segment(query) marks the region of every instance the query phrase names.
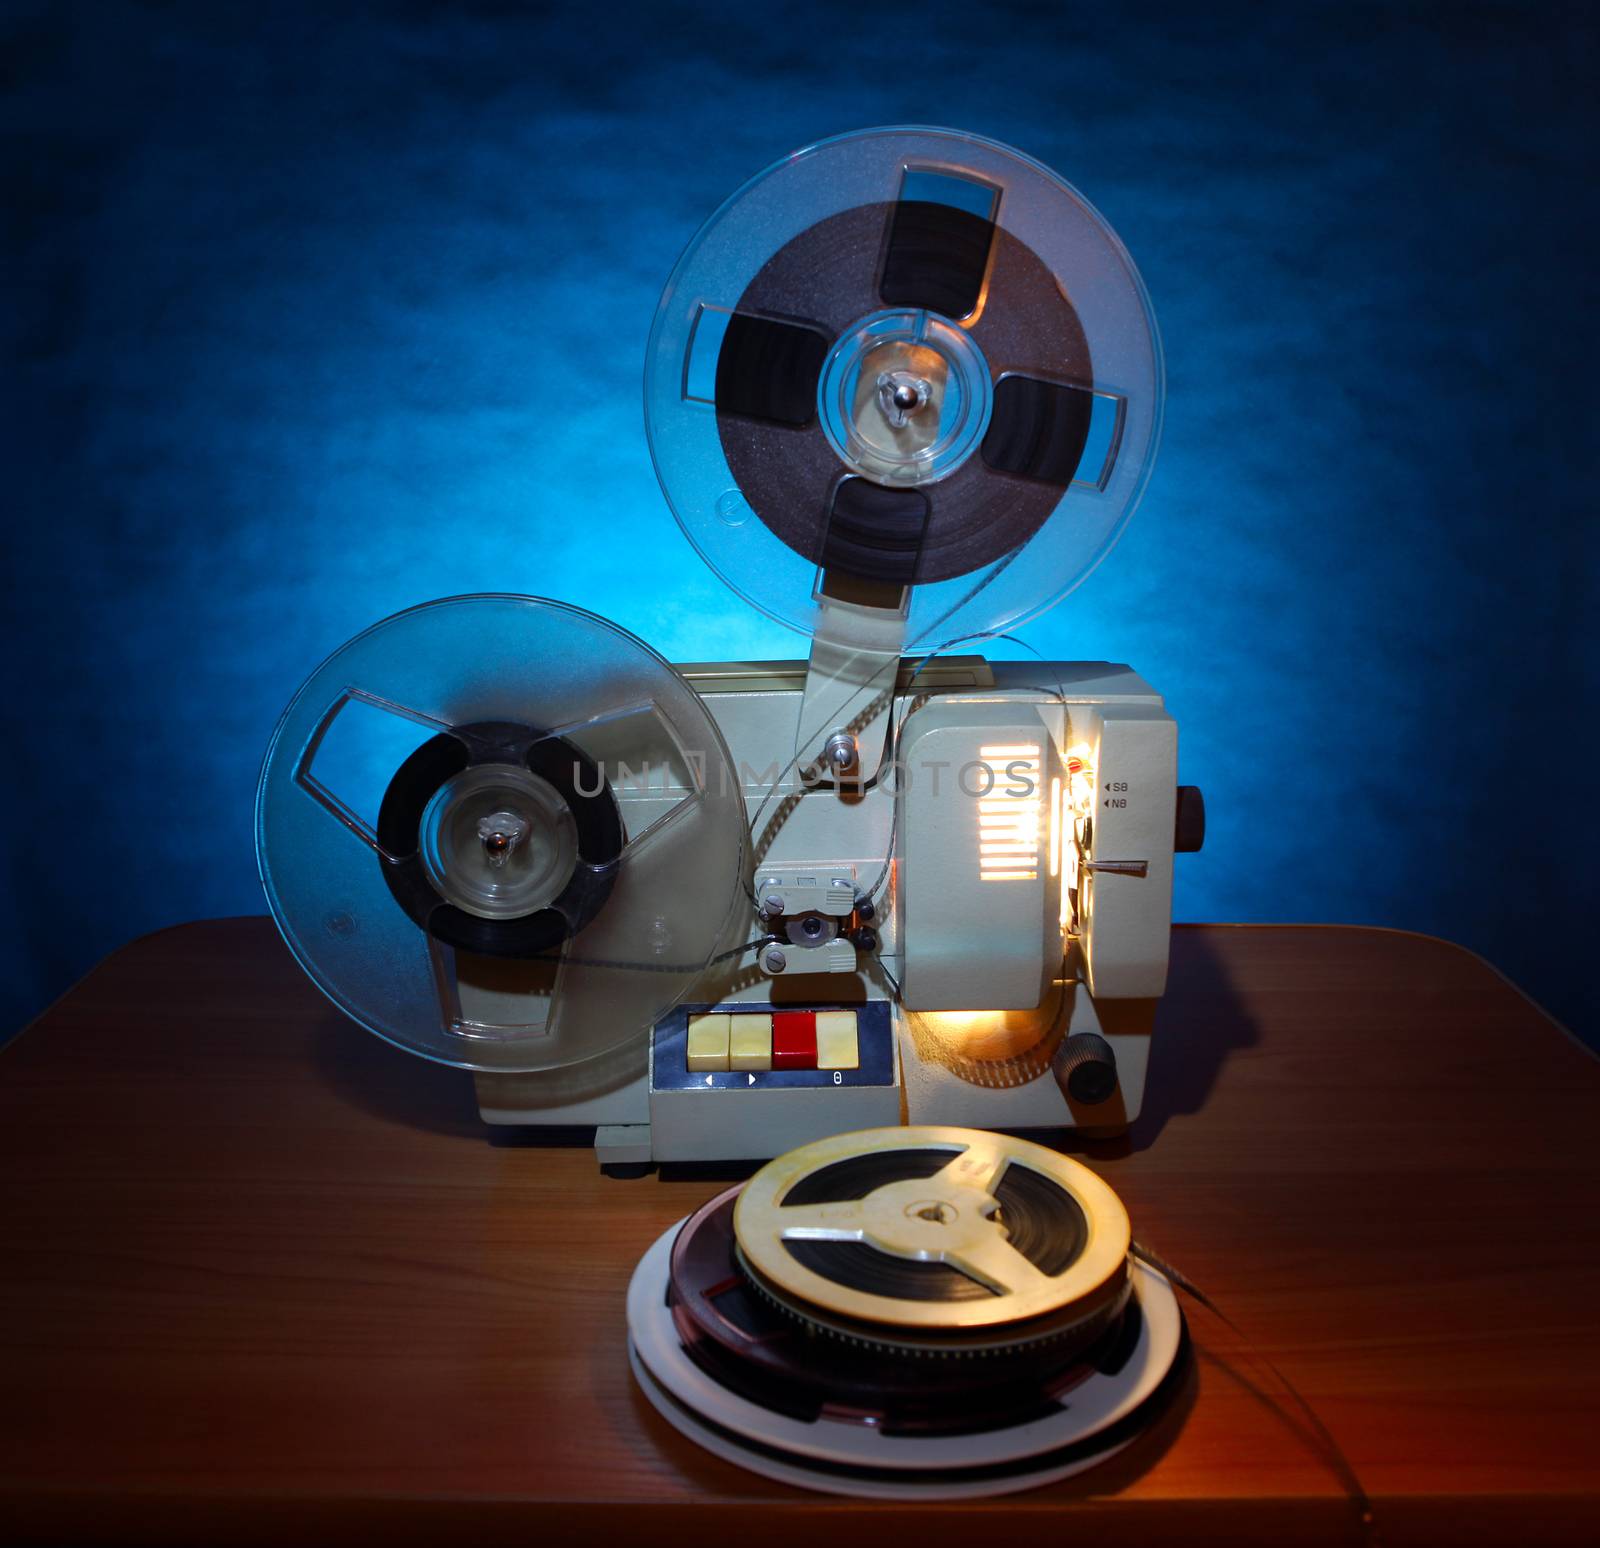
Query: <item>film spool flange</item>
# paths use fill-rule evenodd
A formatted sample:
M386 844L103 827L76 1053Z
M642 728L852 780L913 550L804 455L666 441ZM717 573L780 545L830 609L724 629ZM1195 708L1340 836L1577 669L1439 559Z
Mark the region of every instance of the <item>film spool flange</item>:
M741 1261L763 1290L798 1314L874 1341L1005 1346L1095 1315L1125 1293L1130 1232L1127 1213L1113 1191L1089 1169L1042 1146L1007 1136L939 1126L867 1130L805 1145L768 1164L746 1184L735 1207L734 1225ZM1056 1212L1056 1224L1025 1242L1005 1220L1001 1196L1007 1176Z
M590 612L541 598L484 594L419 605L374 626L334 653L301 688L279 722L262 768L256 807L257 862L277 926L310 978L349 1016L396 1045L439 1062L492 1073L555 1069L628 1054L739 932L748 834L740 785L721 734L701 699L668 663L626 631ZM509 866L501 889L488 866L453 876L464 849L544 841L549 847L518 886Z
M787 156L732 196L692 240L666 286L653 326L646 364L646 425L657 473L680 524L709 564L753 605L804 633L815 628L819 589L830 576L885 596L908 586L905 639L913 646L1013 624L1051 605L1089 573L1114 543L1142 494L1158 443L1164 385L1159 340L1144 286L1115 233L1079 193L1032 158L990 140L942 129L900 126L839 136Z

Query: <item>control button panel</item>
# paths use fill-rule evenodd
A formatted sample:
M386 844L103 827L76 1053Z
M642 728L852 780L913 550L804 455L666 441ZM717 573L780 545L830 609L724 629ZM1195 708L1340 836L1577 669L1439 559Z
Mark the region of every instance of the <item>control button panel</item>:
M652 1046L652 1088L656 1090L816 1087L894 1084L894 1049L890 1006L884 1001L855 1006L771 1009L737 1004L705 1007L680 1007L657 1024Z

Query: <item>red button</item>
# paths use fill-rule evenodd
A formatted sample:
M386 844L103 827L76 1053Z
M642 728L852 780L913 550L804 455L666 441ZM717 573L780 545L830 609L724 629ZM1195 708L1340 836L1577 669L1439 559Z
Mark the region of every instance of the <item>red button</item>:
M773 1016L772 1069L776 1070L791 1069L815 1069L817 1058L815 1014L811 1012L775 1012Z

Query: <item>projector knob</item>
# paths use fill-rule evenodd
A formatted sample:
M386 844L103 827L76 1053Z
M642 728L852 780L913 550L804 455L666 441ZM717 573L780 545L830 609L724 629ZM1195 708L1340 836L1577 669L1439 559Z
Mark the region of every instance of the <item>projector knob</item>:
M1174 852L1179 853L1199 852L1203 847L1206 825L1205 804L1200 786L1177 786L1174 839Z
M1058 1082L1071 1100L1084 1105L1097 1105L1109 1099L1117 1085L1115 1056L1111 1045L1099 1034L1086 1032L1068 1036L1056 1057L1055 1068Z

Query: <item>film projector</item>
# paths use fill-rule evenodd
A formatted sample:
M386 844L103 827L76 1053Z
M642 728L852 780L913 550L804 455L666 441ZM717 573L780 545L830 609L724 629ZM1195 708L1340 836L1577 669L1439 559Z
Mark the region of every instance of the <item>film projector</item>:
M416 607L375 626L330 656L293 699L272 737L257 795L258 864L275 919L298 962L344 1012L400 1048L473 1072L488 1124L592 1128L602 1164L763 1158L845 1130L904 1124L1115 1133L1139 1113L1155 1005L1166 975L1174 851L1200 846L1200 792L1176 784L1176 727L1157 693L1125 665L987 660L972 646L1061 599L1119 536L1147 482L1160 429L1163 373L1155 322L1139 275L1114 233L1080 195L1038 163L997 144L947 130L889 129L850 134L788 157L731 198L693 240L667 283L648 342L645 405L650 451L679 525L714 570L749 602L812 638L809 660L671 665L614 623L562 602L512 595L463 596Z
M1174 853L1201 845L1200 792L1176 783L1176 728L1159 695L1125 665L986 659L977 646L1060 600L1106 555L1143 494L1160 434L1164 369L1143 283L1114 233L1080 195L1038 163L997 143L941 129L895 128L844 135L788 157L738 191L695 236L667 283L648 342L644 401L650 452L677 523L715 573L755 607L810 638L809 660L671 664L614 623L563 602L505 594L448 598L388 618L334 653L301 688L275 729L257 792L257 857L274 918L302 968L344 1012L398 1047L472 1072L486 1123L591 1132L603 1166L777 1158L664 1235L640 1261L628 1298L630 1356L640 1386L669 1422L709 1449L769 1476L838 1492L933 1498L1014 1490L1079 1471L1124 1446L1168 1387L1185 1332L1170 1281L1132 1250L1125 1210L1093 1172L1018 1132L1116 1133L1138 1114L1167 957Z

